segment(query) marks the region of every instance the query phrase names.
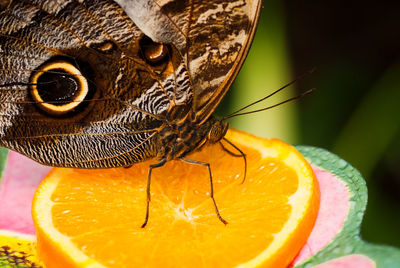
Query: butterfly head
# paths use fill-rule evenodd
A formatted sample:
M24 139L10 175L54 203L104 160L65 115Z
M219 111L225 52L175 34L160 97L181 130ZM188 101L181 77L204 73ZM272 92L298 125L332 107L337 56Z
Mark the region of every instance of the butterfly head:
M219 142L225 135L229 127L229 123L225 121L219 120L212 117L212 123L208 133L207 138L208 142L213 144Z

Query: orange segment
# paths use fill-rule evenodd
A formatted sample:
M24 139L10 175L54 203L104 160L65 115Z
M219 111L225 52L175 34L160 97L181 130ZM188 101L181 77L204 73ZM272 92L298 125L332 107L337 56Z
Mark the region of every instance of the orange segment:
M39 254L48 267L188 267L227 267L241 265L246 268L261 265L273 267L283 267L290 263L305 242L313 226L319 206L319 193L314 173L308 163L293 147L275 139L268 140L232 130L225 136L246 153L248 164L247 180L242 184L244 168L243 159L226 153L219 145L206 147L200 152L193 154L187 158L210 163L214 182L215 198L223 218L229 222L226 226L218 220L209 193L210 188L207 168L178 161L172 161L153 171L151 188L150 219L145 229L140 228L145 216L146 196L146 183L149 164L155 161L138 164L129 169L121 168L102 170L90 170L55 168L46 177L35 194L33 208L33 217L37 232Z

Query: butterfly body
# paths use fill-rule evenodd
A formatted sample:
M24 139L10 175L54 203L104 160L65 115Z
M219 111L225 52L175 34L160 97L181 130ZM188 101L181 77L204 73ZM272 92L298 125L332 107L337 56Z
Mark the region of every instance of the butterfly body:
M157 3L159 10L152 9L150 13L158 12L153 21L171 21L163 36L157 30L148 34L169 41L160 48L135 23L115 2L106 0L24 1L9 1L0 14L0 74L1 96L0 145L17 151L46 165L67 167L100 168L126 166L155 157L171 159L179 158L204 145L217 126L222 126L211 115L231 83L243 60L254 32L254 26L261 4L248 1L138 1L144 3ZM57 102L63 101L57 96L50 96L50 112L41 106L44 98L35 99L32 87L45 88L36 77L45 79L42 73L54 73L51 83L61 77L59 69L43 69L60 61L70 64L76 72L71 77L84 76L88 82L88 92L76 107L65 112ZM81 83L64 76L64 80L70 84ZM152 32L151 27L147 25L146 32Z
M186 155L199 149L207 143L215 143L221 140L225 134L228 128L228 124L220 121L214 117L210 117L204 124L200 124L190 119L186 119L180 122L177 122L167 127L164 127L159 136L156 149L158 153L157 157L160 159L168 159L166 160L178 159L186 156Z

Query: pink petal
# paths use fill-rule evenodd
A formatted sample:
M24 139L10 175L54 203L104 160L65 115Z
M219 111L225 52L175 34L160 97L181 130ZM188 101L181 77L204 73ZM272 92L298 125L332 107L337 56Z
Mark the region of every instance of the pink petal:
M353 267L362 268L372 268L376 267L375 262L371 259L364 255L356 254L352 254L354 255L350 255L334 259L316 266L313 267L316 268L355 268Z
M25 234L35 234L35 232L31 216L31 204L34 193L40 182L45 176L51 168L46 166L41 165L26 157L15 152L10 151L6 167L0 182L0 230L4 230L17 232Z
M292 266L302 263L324 247L336 236L341 229L347 216L349 209L349 193L347 188L343 181L336 177L334 175L315 166L312 166L319 183L321 199L320 204L320 208L315 225L305 245L292 263Z

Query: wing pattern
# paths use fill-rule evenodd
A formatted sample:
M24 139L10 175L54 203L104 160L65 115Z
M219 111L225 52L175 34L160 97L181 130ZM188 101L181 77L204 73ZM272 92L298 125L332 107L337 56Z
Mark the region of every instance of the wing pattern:
M0 145L17 151L43 164L55 166L92 168L125 166L157 156L157 138L162 128L169 123L172 113L179 121L190 111L194 112L203 122L208 119L230 86L245 57L252 38L260 9L261 1L242 0L116 0L120 2L141 4L145 7L152 6L151 10L141 9L140 15L153 14L147 23L135 23L139 18L110 0L13 0L0 2ZM58 117L50 116L37 108L29 92L31 74L51 60L68 60L76 66L89 81L90 99L85 100L84 109L71 115ZM144 59L142 41L149 37L168 46L168 57L156 66Z
M44 1L12 1L8 7L0 13L0 101L0 144L4 146L22 153L44 164L55 166L84 167L89 168L123 166L147 159L155 156L154 140L158 130L164 122L166 113L172 104L177 105L191 102L191 92L188 84L177 87L176 83L187 79L187 71L176 63L176 74L156 73L140 56L139 41L144 35L125 14L123 10L113 2L96 0L80 1L69 0L63 1L50 0ZM95 94L86 111L71 117L59 118L50 117L39 111L29 96L28 89L29 80L32 72L48 60L59 57L72 59L81 69L88 69L89 82L95 90ZM112 44L113 49L104 53L97 49L107 43Z

